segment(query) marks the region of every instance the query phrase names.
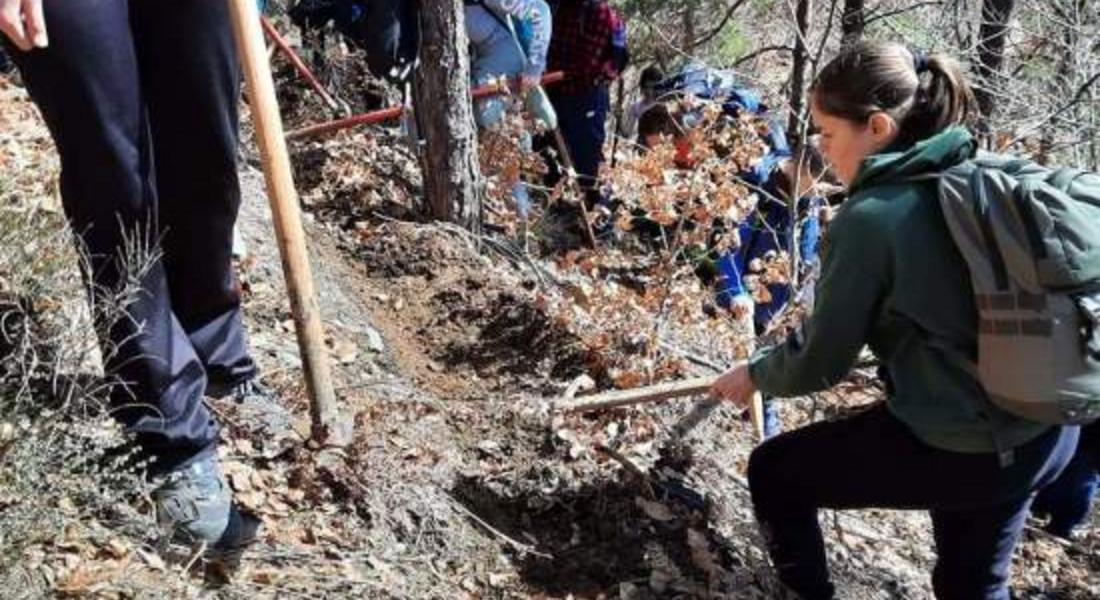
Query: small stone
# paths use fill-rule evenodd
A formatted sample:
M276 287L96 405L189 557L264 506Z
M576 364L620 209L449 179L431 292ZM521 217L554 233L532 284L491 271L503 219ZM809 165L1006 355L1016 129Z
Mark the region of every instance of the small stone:
M368 327L364 330L367 337L367 346L369 350L376 353L380 353L384 351L384 342L380 333L373 328Z

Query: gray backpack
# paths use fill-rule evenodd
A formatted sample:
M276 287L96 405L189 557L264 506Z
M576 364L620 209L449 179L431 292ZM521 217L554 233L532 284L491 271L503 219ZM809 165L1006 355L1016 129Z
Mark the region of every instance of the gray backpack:
M1080 424L1100 418L1100 175L1067 168L1052 170L1025 160L981 152L974 158L937 175L939 203L954 240L968 266L979 316L977 365L957 351L953 354L979 379L992 403L1010 413L1034 421L1053 424Z

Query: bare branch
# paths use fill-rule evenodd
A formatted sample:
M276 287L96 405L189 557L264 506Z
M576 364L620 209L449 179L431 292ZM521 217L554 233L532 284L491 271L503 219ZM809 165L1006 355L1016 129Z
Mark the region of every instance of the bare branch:
M734 61L733 66L738 66L769 52L793 52L794 48L787 45L771 45L756 50Z
M895 16L930 6L943 6L943 0L932 0L917 3L906 7L894 10L882 12L872 12L866 19L863 27L867 27L877 21Z
M689 50L697 48L710 41L720 33L728 23L736 11L747 0L735 0L733 4L729 7L718 25L695 41L688 47Z

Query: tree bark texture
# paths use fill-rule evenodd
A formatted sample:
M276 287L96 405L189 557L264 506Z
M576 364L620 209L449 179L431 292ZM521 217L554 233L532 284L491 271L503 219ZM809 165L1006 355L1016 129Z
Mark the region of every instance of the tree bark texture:
M472 231L479 231L481 218L481 178L477 158L477 140L470 96L470 69L464 20L464 9L462 0L422 0L420 64L415 77L414 100L418 126L424 142L420 155L427 213L434 219L455 222Z
M990 119L996 108L996 96L994 91L1000 84L1000 76L1004 58L1004 51L1009 25L1015 6L1015 0L983 0L979 30L978 49L978 85L976 91L976 96L981 114L980 129L984 134L990 131Z
M789 104L790 108L790 114L787 131L788 139L795 141L800 140L803 124L805 109L806 68L809 61L808 39L810 32L810 18L813 8L813 0L798 0L795 12L796 28L797 33L793 53Z
M842 37L841 46L846 46L859 41L863 35L865 24L865 19L864 0L845 0L841 23Z

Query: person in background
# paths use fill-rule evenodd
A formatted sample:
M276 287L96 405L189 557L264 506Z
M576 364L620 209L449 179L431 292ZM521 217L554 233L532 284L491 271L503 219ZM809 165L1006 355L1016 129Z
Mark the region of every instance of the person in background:
M1022 532L1033 494L1054 480L1069 462L1078 443L1079 426L1051 426L1018 417L993 405L976 377L940 349L945 346L977 354L978 312L967 268L946 225L934 186L915 177L939 172L974 157L978 144L962 124L972 108L973 94L957 62L945 55L924 56L896 43L865 41L847 46L819 72L810 93L811 115L820 133L820 150L850 194L829 225L812 314L784 342L757 351L746 364L737 365L717 380L710 394L747 408L756 391L778 397L801 396L829 388L844 379L865 345L882 361L890 381L885 400L846 418L816 423L775 436L757 447L749 457L748 476L754 511L780 582L802 599L834 598L818 513L820 509L892 508L930 512L937 557L931 584L938 599L1007 600L1011 557Z
M518 78L520 91L532 116L543 121L548 126L556 125L556 116L539 82L546 70L547 55L552 35L552 15L545 0L465 0L465 23L470 46L472 79L475 86L482 85L501 78ZM477 100L475 110L475 117L480 128L495 126L503 116L506 106L506 99L491 97Z
M761 162L770 165L770 171L765 174L757 169L743 175L743 180L757 188L757 207L737 228L738 245L720 256L716 263L717 276L715 284L717 304L731 313L758 340L768 333L772 319L785 308L791 298L791 284L786 281L760 281L761 290L750 289L749 278L761 276L753 270L762 268L770 260L781 260L783 253L790 255L793 248L797 249L797 273L800 278L810 277L816 268L820 226L818 215L825 203L814 191L815 185L826 175L827 167L822 157L814 148L808 147L796 158L786 152L775 161L765 157ZM764 437L769 438L781 432L781 424L775 404L768 396L763 400L764 416Z
M544 0L466 0L464 17L470 46L472 79L475 86L482 85L501 78L518 78L520 94L530 115L551 130L558 126L557 116L539 82L546 69L546 57L552 33L552 17L549 7ZM496 127L504 117L510 99L499 97L479 99L475 104L475 120L481 130ZM522 179L513 183L511 192L519 219L521 247L527 247L527 225L530 202L526 183ZM521 150L529 152L532 148L531 135L526 133L519 142Z
M1044 527L1046 531L1061 538L1072 539L1077 529L1087 518L1095 502L1100 484L1100 421L1081 427L1080 440L1077 451L1069 464L1057 480L1041 490L1034 501L1032 509L1034 514L1048 517L1048 521Z
M558 0L553 3L553 33L546 65L549 71L562 71L566 79L549 90L549 98L557 113L561 131L589 205L594 206L601 198L596 184L603 157L603 147L606 135L605 124L609 106L609 83L620 75L626 63L626 33L622 21L606 0Z
M639 82L640 98L629 107L622 121L619 132L623 137L630 138L637 136L641 117L651 109L661 104L661 98L657 86L665 77L664 73L657 65L649 65L641 73Z

